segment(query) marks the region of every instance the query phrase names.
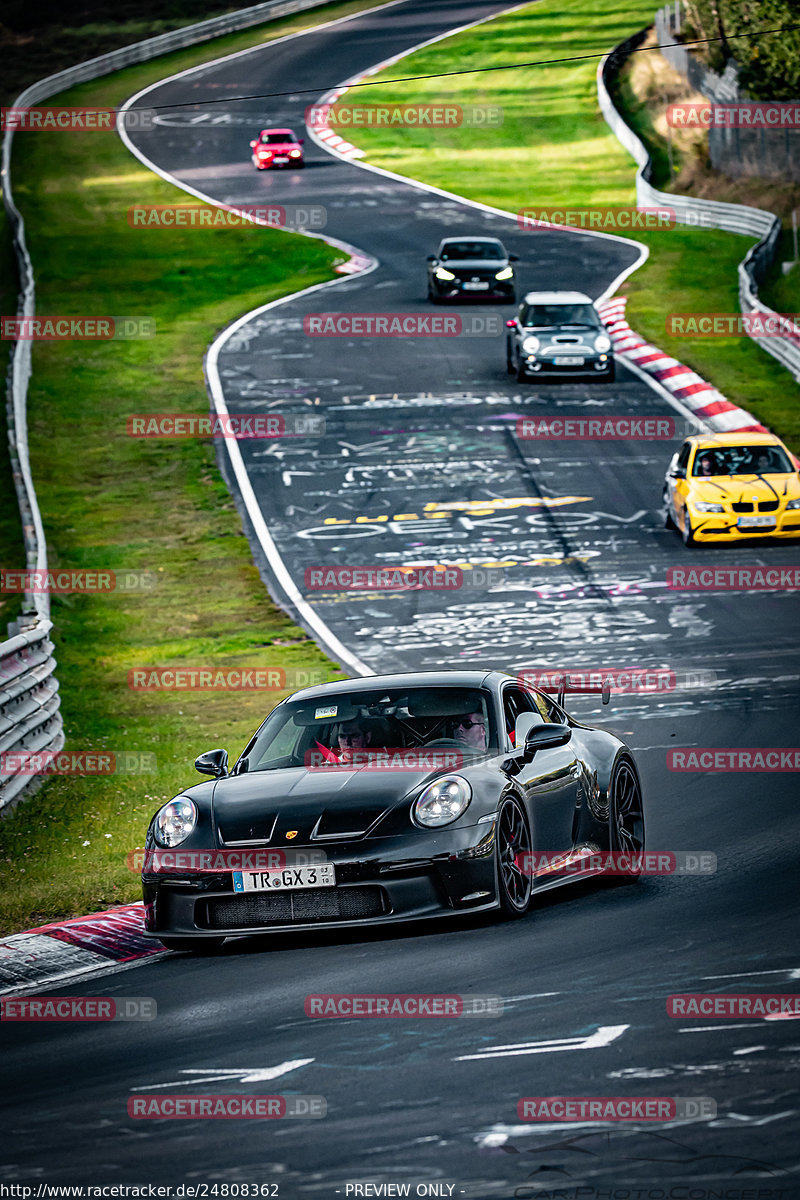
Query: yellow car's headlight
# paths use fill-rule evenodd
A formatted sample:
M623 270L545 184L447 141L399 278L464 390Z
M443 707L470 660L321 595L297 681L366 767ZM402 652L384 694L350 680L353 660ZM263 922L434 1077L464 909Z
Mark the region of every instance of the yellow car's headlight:
M695 501L693 506L698 512L713 513L723 513L725 510L723 504L709 502Z
M787 503L786 508L788 510L793 510L800 509L800 497L795 499L791 500Z

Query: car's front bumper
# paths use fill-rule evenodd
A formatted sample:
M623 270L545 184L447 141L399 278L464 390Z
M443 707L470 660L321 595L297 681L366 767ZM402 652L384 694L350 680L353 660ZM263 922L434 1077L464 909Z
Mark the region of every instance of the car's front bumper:
M600 355L595 353L570 355L526 355L521 351L520 360L526 372L531 375L556 376L595 376L602 377L614 372L614 359L611 353ZM556 357L574 357L583 359L580 363L557 363Z
M270 892L234 892L232 874L142 874L146 930L157 937L211 937L386 923L446 916L492 908L497 905L493 820L457 830L419 831L403 838L369 839L348 846L316 843L306 847L292 847L292 854L318 854L323 851L336 868L336 887L308 888Z
M440 281L433 277L431 281L431 287L435 295L442 300L483 302L496 300L513 301L516 295L514 280L500 281L488 281L489 285L487 289L475 290L465 287L461 281Z
M794 510L774 513L775 519L772 524L756 527L738 525L739 514L730 513L716 514L700 513L692 509L691 504L689 509L692 526L693 538L696 542L707 541L732 542L737 541L750 541L767 538L792 539L800 538L800 510Z

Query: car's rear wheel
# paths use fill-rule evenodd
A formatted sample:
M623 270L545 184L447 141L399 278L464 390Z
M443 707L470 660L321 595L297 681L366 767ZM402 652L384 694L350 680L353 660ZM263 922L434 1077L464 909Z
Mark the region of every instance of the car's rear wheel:
M684 508L683 525L681 531L682 540L687 547L693 547L696 545L690 517L688 510Z
M497 818L496 835L497 890L501 911L508 917L516 918L523 916L530 906L532 892L532 875L525 863L519 863L519 856L530 856L532 848L531 837L526 817L520 802L511 796L502 804Z
M186 952L196 954L212 953L220 949L225 939L221 938L165 937L159 939L165 948L172 951Z
M665 485L662 494L663 515L664 525L665 529L673 529L675 526L671 511L670 505L669 492Z
M617 855L624 855L631 865L630 871L615 875L620 882L636 882L641 871L635 866L637 858L645 852L645 825L641 786L635 769L629 759L623 758L616 765L609 789L609 838L611 850ZM623 862L615 864L617 870L627 864Z

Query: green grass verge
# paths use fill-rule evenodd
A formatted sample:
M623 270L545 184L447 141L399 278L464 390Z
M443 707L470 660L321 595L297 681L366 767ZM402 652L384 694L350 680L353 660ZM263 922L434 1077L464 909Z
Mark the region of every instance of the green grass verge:
M652 20L652 3L642 0L623 6L616 0L573 0L568 10L556 0L544 0L405 57L372 80L431 75L439 78L352 89L341 103L349 105L447 103L500 105L505 112L502 127L451 127L426 130L370 127L351 131L352 140L368 154L371 163L514 212L524 206L635 205L634 163L609 131L596 104L596 58L542 67L513 66L526 61L575 57L607 51ZM718 232L677 229L636 235L650 250L650 260L624 284L630 324L642 335L688 365L783 436L796 451L800 450L800 388L786 371L748 339L684 339L666 333L666 318L670 312L738 312L737 267L752 239ZM448 76L447 72L512 63L509 70Z
M157 772L151 776L56 777L0 821L0 933L140 898L138 879L125 865L126 853L141 844L149 818L159 803L199 779L191 765L197 752L222 744L234 754L279 697L279 693L136 693L127 687L127 671L138 665L313 668L333 678L343 674L270 600L254 566L238 514L216 466L210 442L135 440L125 434L126 415L138 412L208 412L201 362L208 343L230 320L262 303L332 277L337 255L322 242L267 229L154 231L130 229L125 216L129 205L180 202L187 197L143 168L113 135L20 135L14 140L14 186L36 272L38 313L146 315L156 320L156 338L129 342L37 343L28 412L32 463L53 566L152 570L159 580L152 594L52 598L59 678L68 748L148 751L156 755ZM62 94L54 103L116 105L150 81L208 58L291 31L305 22L297 17L113 75ZM0 549L3 565L23 566L16 502L4 506ZM329 6L305 17L306 26L371 4Z

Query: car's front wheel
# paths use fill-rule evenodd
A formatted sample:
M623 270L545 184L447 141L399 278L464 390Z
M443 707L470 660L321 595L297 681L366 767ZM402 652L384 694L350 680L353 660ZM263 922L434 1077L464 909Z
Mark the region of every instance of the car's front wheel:
M521 356L520 355L516 367L516 378L517 382L525 382L527 378L527 373L525 365Z
M688 508L684 508L683 521L681 532L682 540L687 547L693 547L696 545L694 537L694 532L692 528L690 514L689 516Z
M524 860L530 858L532 848L531 837L526 817L520 802L515 798L509 797L502 805L498 814L495 838L496 842L497 888L500 907L505 916L513 918L521 917L528 910L532 895L532 874L529 863Z
M515 367L513 359L511 339L507 337L506 346L506 369L508 374L515 374Z
M165 937L159 939L167 950L196 954L212 953L220 949L225 939L223 938Z
M671 510L669 492L667 487L665 486L662 493L662 498L664 527L667 529L673 529L675 526Z

